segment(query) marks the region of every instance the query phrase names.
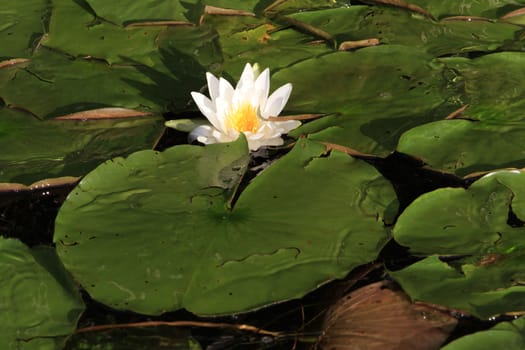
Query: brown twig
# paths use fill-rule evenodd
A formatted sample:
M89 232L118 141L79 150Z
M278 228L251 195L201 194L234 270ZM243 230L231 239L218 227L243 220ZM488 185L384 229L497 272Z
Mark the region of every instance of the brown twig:
M351 156L362 158L373 159L377 158L378 157L369 154L363 153L348 147L337 144L330 143L326 142L319 142L325 145L327 149L327 152L334 150L336 150L347 154Z
M442 22L455 21L477 22L496 22L493 20L488 18L476 16L451 16L449 17L443 18L439 21L442 23Z
M142 322L116 324L97 325L81 328L76 330L76 333L82 333L103 331L113 329L137 328L146 327L156 327L160 326L177 327L191 327L214 328L224 328L252 332L254 333L276 337L282 336L282 333L262 329L251 325L241 324L218 323L193 321L148 321Z
M365 47L376 46L380 44L380 43L379 39L375 38L369 38L371 39L367 39L352 41L348 41L342 42L339 46L338 50L341 51L348 51L356 49Z
M464 105L458 109L452 112L447 116L443 119L447 120L456 119L460 117L463 113L469 106L470 105L466 104Z
M322 39L329 42L333 42L334 40L333 36L329 33L308 23L300 21L294 18L285 16L278 16L278 19L283 21L290 25L311 35Z

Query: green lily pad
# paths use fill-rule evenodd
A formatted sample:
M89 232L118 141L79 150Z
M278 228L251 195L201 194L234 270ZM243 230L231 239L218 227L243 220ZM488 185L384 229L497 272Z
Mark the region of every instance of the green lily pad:
M105 107L119 107L150 112L163 112L167 110L173 99L173 92L161 88L153 76L148 76L141 71L141 67L131 66L112 67L103 62L94 60L78 59L72 60L60 54L44 50L33 57L28 65L17 65L4 68L0 70L0 94L7 105L22 108L41 118L49 118L76 112Z
M324 53L328 53L333 50L323 43L312 45L308 43L316 38L292 28L276 30L276 24L270 23L264 18L240 16L207 16L205 22L219 33L217 40L224 59L222 64L225 78L239 77L246 62L258 63L262 69L269 67L272 73L289 65Z
M155 116L119 119L93 120L39 120L27 113L21 111L5 108L1 108L0 113L0 166L0 182L14 182L30 184L38 180L63 176L82 176L110 157L129 154L138 150L152 147L163 131L163 118Z
M81 57L91 57L105 60L110 64L120 63L128 58L132 58L137 62L142 62L149 65L153 64L151 56L156 54L158 50L155 40L164 27L148 27L124 28L112 23L101 21L88 8L81 6L82 1L56 1L52 9L48 33L42 43L46 46L66 53L70 55ZM116 15L131 7L124 6L119 1L120 10L114 10ZM70 40L73 34L76 40ZM164 3L172 3L171 0ZM110 7L110 3L105 3ZM134 2L138 4L143 2Z
M205 147L177 146L160 153L149 151L137 152L126 159L116 158L102 165L84 178L68 197L57 217L54 237L59 255L67 268L95 299L112 307L150 314L158 314L183 307L197 314L221 314L246 311L272 303L302 296L319 285L343 276L356 266L374 260L388 237L382 220L390 221L397 210L397 201L391 186L372 166L336 151L326 155L325 146L304 140L300 141L291 152L266 169L245 188L237 199L236 191L249 159L245 140L241 139L234 143L209 145Z
M0 5L0 13L2 13L2 23L0 26L0 44L2 48L2 53L0 56L0 61L5 59L14 58L29 58L39 42L45 31L45 22L49 9L49 3L45 0L26 0L28 1L10 2L2 2Z
M85 0L98 16L107 21L121 25L123 25L144 20L155 21L187 21L185 14L188 10L188 7L195 4L198 0L190 0L178 1L180 0L139 2L132 0L125 0L117 2L109 2L101 0Z
M408 131L400 138L397 150L421 158L433 167L463 175L473 172L505 167L524 167L525 160L521 155L523 151L520 140L523 136L524 131L521 124L525 117L524 111L525 106L522 97L525 92L520 81L525 77L522 67L525 63L525 53L505 52L486 55L477 59L455 58L445 58L439 60L446 65L445 73L452 85L458 89L457 99L464 105L469 104L462 116L470 120L444 120L420 126Z
M300 12L290 16L298 20L308 23L333 35L338 45L345 41L351 41L375 38L382 44L393 45L405 45L425 51L435 56L463 54L474 51L494 51L500 48L519 44L515 38L523 27L502 22L456 20L454 21L436 22L424 17L415 16L410 12L400 8L388 7L350 6L352 7L316 11ZM396 60L395 55L390 58Z
M522 267L525 262L525 241L522 221L525 216L525 173L515 170L491 173L474 182L468 189L458 188L444 188L423 195L415 200L400 216L394 228L394 237L396 241L405 246L415 255L428 255L431 256L402 270L391 273L394 278L413 299L440 304L465 310L479 317L487 317L502 313L523 310L525 306L525 288L521 284L525 277ZM441 261L437 255L457 257L449 262Z
M464 336L450 343L441 349L444 350L468 350L472 349L483 350L491 350L497 348L504 348L508 350L519 350L525 348L525 318L523 317L511 322L502 322L488 330Z
M452 107L446 100L453 92L443 89L446 83L442 76L441 66L431 66L432 57L418 50L396 45L386 45L362 49L355 52L338 52L303 61L274 74L272 83L282 84L286 82L292 82L294 88L287 109L304 113L324 113L335 114L312 122L296 129L289 134L296 137L305 134L318 141L338 143L360 151L384 156L394 150L399 136L402 132L415 126L447 115Z
M463 310L479 318L489 318L500 314L512 312L521 312L525 307L525 289L523 285L524 276L522 267L525 262L525 252L521 249L515 253L507 254L491 254L458 260L448 263L444 262L437 256L431 256L404 269L390 274L402 287L405 292L415 301L422 301Z
M464 2L460 1L452 0L435 1L431 0L410 0L409 3L417 5L432 13L435 17L439 18L451 16L478 16L496 19L513 10L522 7L525 2L521 0L481 0Z
M84 308L79 292L69 276L64 270L53 249L45 247L30 249L18 240L0 238L0 272L2 283L0 289L1 303L0 308L2 315L0 322L2 333L0 340L0 348L8 350L19 350L62 349L67 338L74 331L77 322Z
M464 116L485 121L504 122L516 121L521 122L525 117L525 101L523 97L525 93L525 88L522 83L525 78L525 72L522 68L525 63L525 53L519 52L503 52L486 55L475 59L457 58L444 58L440 61L446 65L446 73L450 81L456 86L460 86L463 91L460 97L462 105L468 104L469 108L465 111Z
M468 189L460 188L443 188L425 194L416 199L399 217L394 228L394 238L401 244L409 247L412 253L418 255L429 255L433 254L448 255L459 255L484 254L488 252L494 252L505 253L518 247L525 247L525 240L522 240L524 228L514 227L508 223L510 211L519 218L525 219L525 207L523 203L525 178L525 173L515 170L513 171L499 171L483 177L472 184Z
M418 126L406 132L400 137L397 150L420 158L431 167L464 176L470 173L508 167L525 167L525 145L519 141L525 137L525 129L521 123L487 122L464 120L442 120Z

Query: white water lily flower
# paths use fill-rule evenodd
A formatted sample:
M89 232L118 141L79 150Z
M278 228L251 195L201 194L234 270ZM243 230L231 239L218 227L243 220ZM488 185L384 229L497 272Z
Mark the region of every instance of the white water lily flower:
M207 144L229 142L236 140L242 132L246 137L250 150L254 151L263 146L277 146L283 144L282 135L299 126L301 122L294 120L277 121L267 119L279 115L287 102L292 90L292 85L288 83L280 87L268 97L270 86L270 73L268 68L259 74L257 65L246 64L235 89L228 81L223 78L218 79L211 73L206 73L210 98L198 92L191 92L192 97L200 110L212 125L201 125L190 132L190 141L197 140L202 143Z

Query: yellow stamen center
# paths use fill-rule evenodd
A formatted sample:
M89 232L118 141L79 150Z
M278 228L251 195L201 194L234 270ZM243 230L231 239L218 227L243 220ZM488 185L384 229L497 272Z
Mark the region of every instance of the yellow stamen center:
M244 103L236 109L231 112L228 119L232 128L240 132L256 132L259 127L259 119L257 115L256 109L248 103Z

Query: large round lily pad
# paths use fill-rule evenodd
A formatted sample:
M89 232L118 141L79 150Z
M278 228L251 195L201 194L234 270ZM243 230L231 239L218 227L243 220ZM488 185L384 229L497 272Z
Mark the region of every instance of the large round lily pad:
M74 331L77 321L84 309L84 305L76 287L58 259L54 250L46 247L30 249L18 240L0 238L0 278L2 282L0 288L0 325L1 329L0 348L7 350L21 350L62 349L67 336Z
M236 201L239 182L245 171L249 158L245 139L233 143L205 146L178 146L159 153L144 151L133 154L126 159L117 158L105 163L86 176L69 196L58 214L54 239L60 256L67 268L95 299L113 307L151 314L156 314L184 307L198 314L219 314L245 311L271 303L301 296L323 283L343 276L356 266L374 260L388 237L383 221L391 219L397 208L397 201L391 185L370 165L335 151L327 154L325 146L304 140L299 142L291 152L265 170L244 189Z

